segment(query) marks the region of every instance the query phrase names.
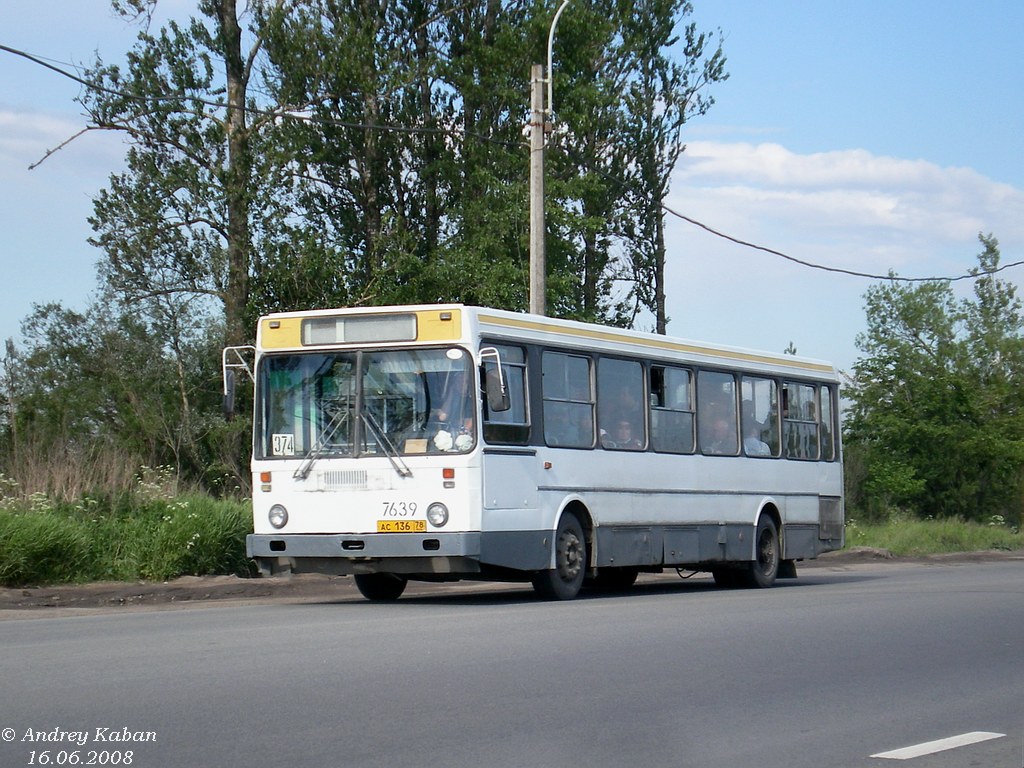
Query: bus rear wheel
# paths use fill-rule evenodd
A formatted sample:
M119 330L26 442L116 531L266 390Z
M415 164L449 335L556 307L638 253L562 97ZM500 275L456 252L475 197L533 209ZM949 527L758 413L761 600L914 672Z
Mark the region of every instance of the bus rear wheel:
M555 568L537 573L532 580L533 586L538 595L545 599L556 600L569 600L576 597L582 585L586 573L587 555L585 537L582 526L574 514L566 512L560 520L555 535Z
M376 602L385 602L397 600L404 591L408 580L397 575L384 573L375 573L371 574L357 574L353 576L357 589L366 599Z
M778 530L772 518L766 515L762 515L758 522L755 538L755 560L751 563L747 578L748 585L752 587L767 587L772 586L778 576L781 558L780 544Z

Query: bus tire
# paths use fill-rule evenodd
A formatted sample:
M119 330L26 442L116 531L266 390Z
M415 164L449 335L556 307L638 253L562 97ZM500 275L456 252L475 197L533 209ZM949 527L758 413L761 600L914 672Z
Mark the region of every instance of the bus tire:
M408 580L397 575L385 573L374 573L370 574L357 574L353 576L357 589L366 599L376 602L390 602L398 599L404 591Z
M778 531L774 521L769 515L762 515L758 522L755 537L755 560L750 564L750 568L747 574L747 584L752 587L763 588L772 586L778 577L780 565L780 543Z
M576 597L582 585L586 572L587 560L586 541L582 526L574 514L567 512L560 519L555 535L555 568L539 572L532 579L533 588L540 597L550 600L570 600Z

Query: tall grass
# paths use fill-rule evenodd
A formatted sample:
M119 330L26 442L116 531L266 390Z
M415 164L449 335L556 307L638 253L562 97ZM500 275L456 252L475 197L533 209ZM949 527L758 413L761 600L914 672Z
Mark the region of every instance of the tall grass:
M106 498L87 496L75 502L55 501L38 492L26 498L0 497L0 585L17 586L104 580L165 580L183 575L233 574L250 575L250 564L245 555L245 534L251 530L251 507L248 501L214 499L202 493L170 493L173 479L168 473L145 469L131 490ZM10 481L0 477L0 488L11 488Z
M140 474L137 470L141 463L137 458L105 442L87 445L78 444L70 440L45 441L28 439L10 447L2 465L3 473L0 477L0 495L6 499L42 494L55 501L71 501L95 494L114 495L132 492L139 480Z
M1007 525L1001 516L993 516L987 524L967 522L958 519L924 520L897 517L889 522L864 524L849 519L846 529L846 547L872 547L887 550L896 556L921 556L925 555L996 550L1015 551L1024 549L1024 534L1014 527Z

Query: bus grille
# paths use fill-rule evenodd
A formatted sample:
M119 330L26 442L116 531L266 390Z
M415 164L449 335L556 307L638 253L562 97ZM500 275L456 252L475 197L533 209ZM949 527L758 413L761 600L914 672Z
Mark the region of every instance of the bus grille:
M363 470L334 470L320 473L319 489L327 491L342 490L362 490L368 487L367 471Z
M398 475L393 471L389 469L380 471L366 470L331 470L320 472L315 487L317 491L347 491L370 490L392 490L394 486L394 478Z

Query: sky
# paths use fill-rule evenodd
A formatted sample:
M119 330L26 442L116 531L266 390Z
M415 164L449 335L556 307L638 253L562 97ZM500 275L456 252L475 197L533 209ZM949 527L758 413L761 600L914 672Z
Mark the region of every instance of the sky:
M1005 263L1024 260L1024 66L1019 47L1024 35L1024 4L1010 0L866 0L856 3L827 0L693 0L693 19L702 30L721 31L729 78L712 89L715 105L685 127L686 149L674 174L668 207L721 233L819 265L880 275L893 271L904 277L957 276L976 265L979 232L997 236ZM38 303L57 302L82 311L95 296L98 250L87 243L92 199L120 167L125 148L114 135L87 132L31 170L30 166L84 127L76 83L25 60L0 51L0 270L0 336L18 338L21 323ZM666 277L670 335L781 353L791 342L801 355L827 360L848 371L860 355L855 340L865 327L863 295L877 281L814 269L730 241L670 215ZM0 43L57 63L91 63L97 50L106 62L119 62L139 31L110 12L108 0L0 0ZM187 0L160 0L158 21L187 16L196 4ZM1018 286L1024 279L1024 266L1001 273ZM960 295L970 295L970 281L955 284Z

